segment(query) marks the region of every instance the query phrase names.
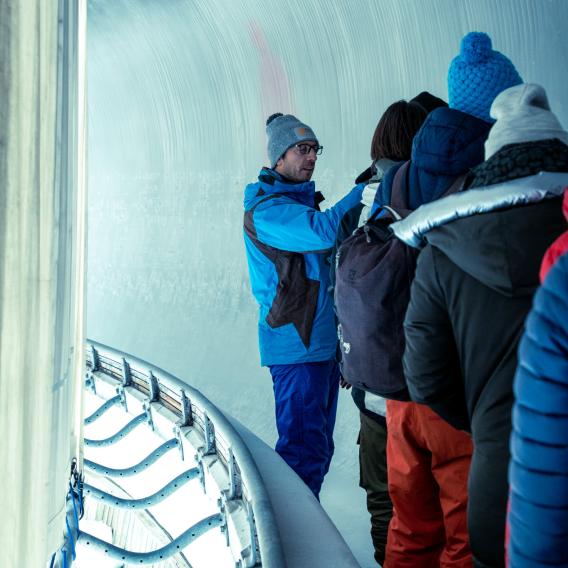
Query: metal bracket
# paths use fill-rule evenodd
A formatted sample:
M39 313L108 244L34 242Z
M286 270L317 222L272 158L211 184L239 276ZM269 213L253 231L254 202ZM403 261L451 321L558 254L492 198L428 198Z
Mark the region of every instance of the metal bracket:
M221 532L225 535L226 546L229 547L230 543L229 530L228 531L227 519L226 500L226 496L224 492L222 492L220 497L217 499L217 503L219 510L219 512L222 518L222 523L220 524L220 528Z
M181 427L188 427L193 426L193 415L191 401L182 388L181 393L181 410L182 416L181 421L178 422Z
M183 437L180 424L179 425L179 422L174 425L173 430L175 436L177 441L180 454L181 461L185 461L184 452L183 441Z
M126 393L124 386L121 384L116 387L116 392L120 397L120 401L123 408L125 412L128 412L128 408L127 404Z
M231 447L228 450L228 459L229 489L227 493L227 499L229 500L242 499L242 483L240 473Z
M154 432L155 428L153 421L151 405L151 401L148 399L143 402L143 409L146 416L146 421L149 427L150 427Z
M122 383L124 387L128 386L132 384L132 380L131 371L130 365L124 357L122 359L122 369L123 383Z
M148 374L149 396L150 402L156 402L160 400L160 392L158 380L152 372L151 369Z
M205 444L201 451L202 455L210 455L216 453L216 446L215 431L214 426L207 414L207 412L203 412L204 432L204 440Z
M93 344L91 344L91 370L94 372L100 369L100 360L98 352Z

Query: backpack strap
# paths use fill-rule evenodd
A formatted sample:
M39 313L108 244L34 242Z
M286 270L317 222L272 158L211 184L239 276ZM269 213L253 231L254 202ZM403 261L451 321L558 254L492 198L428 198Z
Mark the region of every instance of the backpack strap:
M468 174L468 171L456 178L446 191L439 198L445 197L451 194L459 192L462 188Z
M406 196L408 192L408 170L410 166L410 161L406 161L396 171L391 184L391 194L390 205L383 204L379 205L369 217L366 222L366 225L376 220L384 212L388 212L394 221L401 220L405 215L409 213L407 203ZM385 183L384 180L380 183Z
M397 171L392 182L391 193L391 207L397 210L407 210L408 206L406 197L408 192L408 172L410 165L410 161L406 161Z
M369 217L363 226L363 227L367 227L369 225L378 218L381 213L388 212L394 221L398 221L404 218L402 215L390 206L383 205L376 208L375 210Z

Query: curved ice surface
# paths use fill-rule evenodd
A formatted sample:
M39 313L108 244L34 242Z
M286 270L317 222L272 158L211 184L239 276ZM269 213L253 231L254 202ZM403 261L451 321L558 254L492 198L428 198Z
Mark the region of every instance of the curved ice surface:
M564 125L568 127L568 53L565 26L568 19L568 3L564 0L391 0L351 2L340 0L88 0L89 169L88 336L141 357L186 379L272 444L275 437L271 383L267 370L260 369L256 338L256 307L250 295L242 238L242 188L265 162L264 118L274 111L293 112L313 127L325 149L316 169L315 181L331 203L350 187L356 174L367 166L371 134L384 108L396 99L412 97L425 88L445 98L447 68L467 30L487 31L495 47L511 57L524 79L546 87L551 105ZM366 566L371 564L363 492L356 487L356 413L350 397L343 395L336 430L337 453L322 498ZM335 496L349 494L349 506L337 514L344 502Z

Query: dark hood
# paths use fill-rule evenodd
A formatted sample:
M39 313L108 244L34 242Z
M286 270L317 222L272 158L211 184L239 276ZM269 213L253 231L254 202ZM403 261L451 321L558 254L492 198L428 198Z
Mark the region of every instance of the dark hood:
M491 125L481 119L454 109L442 107L431 112L414 138L412 152L412 160L417 168L432 174L451 176L458 176L484 160L484 143L488 135Z
M440 250L455 264L464 271L487 286L507 296L522 296L534 293L539 283L539 270L543 255L552 242L566 229L566 223L562 214L561 197L555 197L533 204L504 209L458 219L434 229L426 235L427 242Z
M409 207L415 209L440 197L457 177L484 161L484 143L492 126L481 119L454 109L440 107L430 113L414 139L412 151L412 160L409 174L410 198Z
M546 249L567 226L562 214L561 193L556 190L563 187L563 183L557 179L548 186L558 197L519 207L511 207L457 220L432 231L426 238L429 242L441 250L459 267L488 286L509 296L521 295L534 292L539 283L539 268ZM551 139L507 145L472 171L473 179L469 189L494 187L498 184L509 184L514 187L540 172L563 174L568 184L568 146L556 139ZM547 188L547 182L535 182L532 187ZM480 210L483 210L483 203L479 203Z
M423 206L403 220L390 226L394 233L407 244L420 248L427 242L439 249L463 270L482 283L509 297L533 293L538 284L539 267L546 248L567 228L562 212L562 196L568 184L568 147L557 140L548 140L506 146L472 171L473 179L468 189Z

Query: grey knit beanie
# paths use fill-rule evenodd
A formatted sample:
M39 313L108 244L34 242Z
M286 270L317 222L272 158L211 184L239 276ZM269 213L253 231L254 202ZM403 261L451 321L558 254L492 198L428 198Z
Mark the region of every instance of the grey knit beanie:
M555 138L568 145L568 133L563 128L557 118L551 111L545 90L541 85L527 83L512 87L504 91L496 97L491 107L491 116L496 120L485 143L485 159L489 158L506 145L510 144L550 139Z
M294 115L284 115L280 113L272 114L267 120L266 125L266 131L268 138L268 143L267 150L271 168L274 168L281 156L291 147L297 143L310 140L314 140L319 144L316 135L310 127L300 121Z

